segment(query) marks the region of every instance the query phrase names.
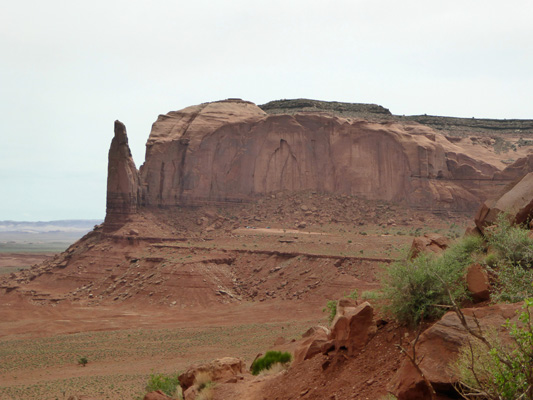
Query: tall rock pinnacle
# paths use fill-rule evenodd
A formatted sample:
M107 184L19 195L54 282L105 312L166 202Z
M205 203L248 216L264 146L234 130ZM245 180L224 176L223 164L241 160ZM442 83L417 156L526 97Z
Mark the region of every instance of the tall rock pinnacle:
M107 190L106 213L104 228L107 231L113 231L119 228L128 220L128 216L136 212L138 204L139 176L129 148L127 135L125 125L121 122L117 120L114 125L114 137L112 140L108 158L108 173Z

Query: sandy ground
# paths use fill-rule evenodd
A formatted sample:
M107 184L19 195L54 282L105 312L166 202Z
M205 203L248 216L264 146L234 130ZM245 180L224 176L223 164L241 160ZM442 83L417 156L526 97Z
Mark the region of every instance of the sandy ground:
M54 399L63 393L114 399L131 398L142 393L147 377L150 373L173 373L183 370L192 363L227 356L240 356L249 364L258 353L271 346L278 337L296 338L309 327L325 319L317 303L272 301L253 304L215 306L209 309L201 308L182 310L148 307L113 306L83 307L68 305L59 305L55 307L41 307L27 304L25 298L18 301L0 305L0 353L2 357L0 399L23 398ZM75 363L84 354L89 360L87 367L81 367ZM136 338L130 342L130 335Z

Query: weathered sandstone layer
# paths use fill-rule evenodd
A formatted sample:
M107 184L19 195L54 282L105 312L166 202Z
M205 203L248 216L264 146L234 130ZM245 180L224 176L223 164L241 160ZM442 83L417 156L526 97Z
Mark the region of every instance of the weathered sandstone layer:
M236 99L229 99L190 107L160 116L154 124L146 146L146 159L138 175L130 155L124 128L115 131L115 138L111 147L108 183L108 213L120 216L135 211L136 207L166 207L221 202L239 202L253 200L256 196L283 191L313 190L404 203L413 207L438 210L473 211L481 202L526 171L522 168L510 168L502 174L502 164L475 152L469 152L458 143L426 126L414 122L380 121L340 116L325 112L306 112L290 114L268 114L253 103ZM388 115L388 110L370 106L362 111Z

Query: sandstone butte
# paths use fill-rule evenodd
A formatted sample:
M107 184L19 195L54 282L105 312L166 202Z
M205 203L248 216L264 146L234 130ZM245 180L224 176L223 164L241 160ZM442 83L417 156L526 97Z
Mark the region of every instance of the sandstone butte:
M386 109L373 105L359 105L370 115L381 118L361 118L320 111L282 112L263 106L269 113L252 103L238 99L228 99L189 107L159 116L152 129L146 145L146 160L137 171L130 152L125 126L119 121L115 121L115 134L109 153L106 231L118 229L139 208L164 207L252 201L255 197L280 191L314 190L325 193L336 193L405 204L416 209L462 211L474 212L480 203L512 182L533 170L530 156L526 156L507 166L493 152L474 150L472 146L465 146L461 138L446 136L429 126L418 123L411 118L386 118L391 115Z

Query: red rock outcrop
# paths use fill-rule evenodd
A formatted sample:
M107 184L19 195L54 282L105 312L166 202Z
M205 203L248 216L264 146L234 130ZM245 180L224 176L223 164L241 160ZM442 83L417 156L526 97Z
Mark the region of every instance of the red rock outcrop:
M468 267L466 278L467 288L471 295L474 302L480 302L485 301L490 299L490 290L491 288L488 275L484 268L479 264L473 264Z
M510 165L500 172L495 174L495 179L512 180L516 179L517 177L521 177L533 171L533 153L527 156L519 159L517 161Z
M328 339L329 329L322 327L317 327L309 331L304 334L302 339L298 346L294 352L294 359L293 363L297 364L309 359L315 356L315 355L323 353L328 343L332 343Z
M527 222L533 217L533 172L530 172L505 192L502 196L497 199L490 199L485 201L479 209L474 219L477 228L483 232L486 226L494 224L501 213L508 214L512 220L513 223L520 224Z
M353 300L342 298L337 303L337 311L330 330L324 327L315 327L310 329L303 335L294 352L294 364L298 364L319 354L326 354L332 351L337 351L342 350L349 356L356 356L367 343L372 334L376 332L376 326L373 319L374 314L372 306L367 302L357 305Z
M469 335L463 327L454 312L448 312L440 320L421 335L416 348L417 359L420 363L419 367L438 393L443 394L454 393L453 385L458 379L454 372L452 365L458 355L460 347L465 343ZM469 326L474 330L478 328L472 316L475 315L482 329L486 332L505 332L503 325L507 319L516 320L516 313L522 305L516 304L500 304L495 306L473 309L467 309L463 310ZM424 400L430 398L427 386L412 364L408 360L404 360L395 377L391 382L390 389L400 400Z
M232 377L243 372L245 369L245 365L244 361L238 358L227 357L215 360L209 363L194 365L190 367L182 374L178 378L183 391L185 391L189 388L194 385L196 377L200 373L207 373L210 375L212 382L218 382Z
M104 227L105 231L112 231L121 226L127 221L129 215L137 211L138 201L139 178L138 173L131 155L125 125L117 120L114 129L115 135L111 143L108 159L108 175L107 188L106 217Z
M332 341L336 350L346 348L348 356L354 356L364 348L372 332L372 328L376 326L373 321L373 307L367 302L354 307L344 307L340 313L338 312L332 324L332 328L328 338Z

